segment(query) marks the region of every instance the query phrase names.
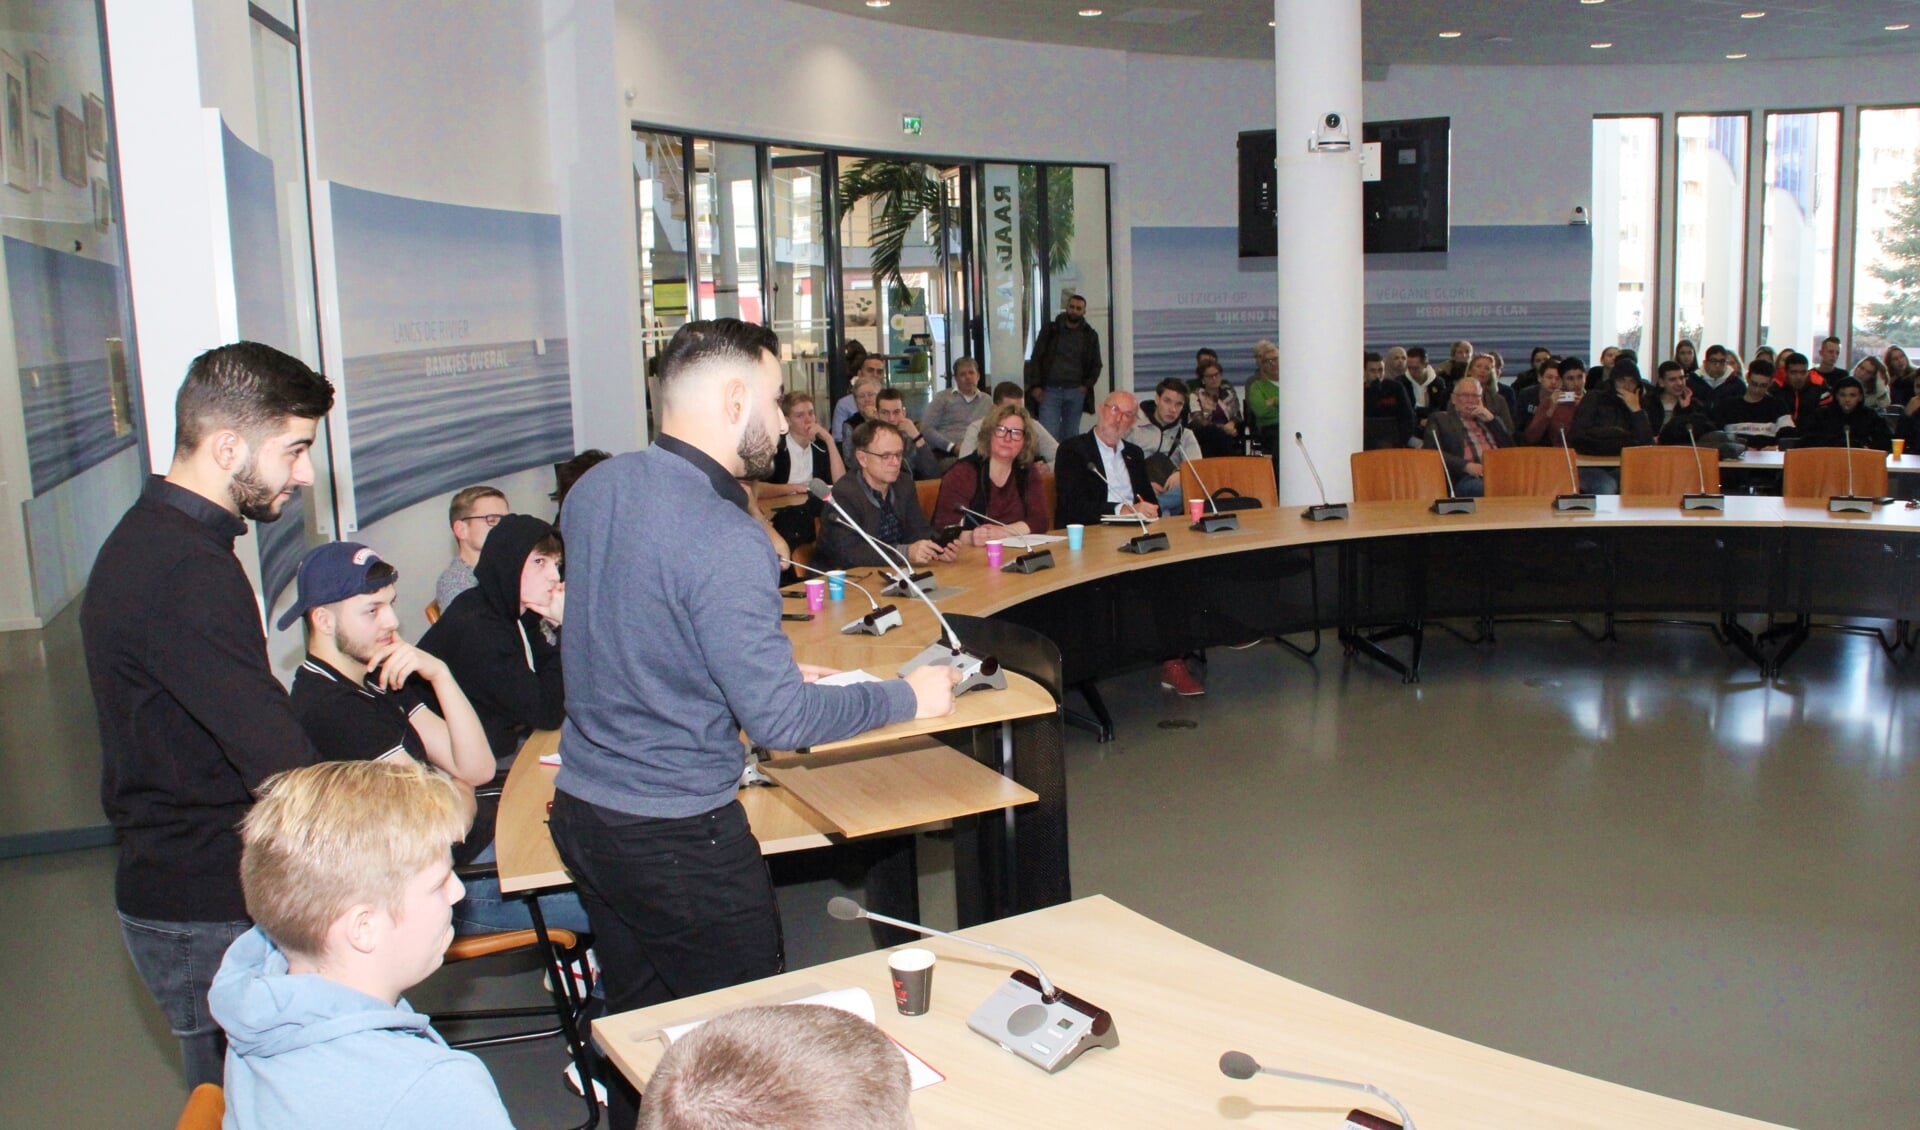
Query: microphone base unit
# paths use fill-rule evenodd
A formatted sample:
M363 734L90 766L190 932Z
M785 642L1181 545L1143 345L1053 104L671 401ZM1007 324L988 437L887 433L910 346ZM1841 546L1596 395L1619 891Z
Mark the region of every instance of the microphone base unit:
M864 616L849 623L840 630L843 635L863 634L882 637L888 630L903 626L903 617L894 605L889 604L877 607Z
M1443 497L1435 500L1429 510L1436 515L1469 514L1475 513L1477 508L1476 499L1469 497Z
M944 640L936 640L898 669L898 674L904 676L923 666L947 666L959 669L963 676L953 689L954 698L978 689L1005 690L1007 686L1006 674L993 656L980 656L964 650L955 650Z
M1001 987L969 1016L967 1027L1018 1057L1050 1073L1058 1072L1093 1047L1115 1048L1119 1043L1117 1031L1109 1012L1056 988L1055 1000L1046 1000L1033 973L1017 969Z
M1725 495L1717 493L1688 493L1681 496L1681 510L1686 511L1704 511L1725 512Z
M1240 529L1238 515L1231 513L1211 513L1202 515L1201 519L1189 527L1193 530L1209 534L1220 532L1231 531Z
M930 570L922 570L910 574L910 581L923 593L935 591L937 585ZM912 592L903 581L896 579L882 589L882 594L892 596L911 596Z
M1141 555L1170 549L1170 537L1164 532L1152 532L1139 535L1130 539L1119 547L1121 552Z
M1307 521L1318 522L1332 520L1344 520L1349 518L1349 508L1347 504L1322 504L1309 506L1303 511L1302 517Z
M1554 509L1558 512L1593 512L1597 510L1597 496L1590 493L1571 493L1557 495L1554 499Z
M1001 567L1001 571L1005 573L1031 574L1040 570L1053 568L1055 563L1051 550L1041 549L1020 555Z
M1871 514L1878 499L1871 497L1847 495L1829 497L1827 507L1829 513L1850 513Z

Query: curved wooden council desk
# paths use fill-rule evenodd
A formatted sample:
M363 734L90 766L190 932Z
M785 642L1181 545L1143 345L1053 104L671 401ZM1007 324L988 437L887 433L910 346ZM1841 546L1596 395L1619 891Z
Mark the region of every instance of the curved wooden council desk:
M1224 1050L1243 1050L1268 1065L1379 1085L1406 1105L1420 1130L1475 1128L1582 1130L1737 1130L1766 1124L1588 1077L1461 1040L1364 1008L1247 964L1098 896L966 930L966 935L1028 953L1061 988L1112 1012L1120 1046L1090 1051L1056 1074L1048 1075L968 1030L965 1019L1017 966L995 954L938 938L919 942L937 953L929 1014L903 1018L893 1006L885 952L876 952L596 1021L593 1029L603 1051L642 1090L664 1050L658 1030L746 1005L785 1002L835 988L862 987L875 1002L877 1025L947 1078L912 1095L914 1120L924 1130L989 1127L1155 1127L1236 1126L1336 1130L1355 1106L1391 1118L1393 1110L1369 1095L1280 1078L1228 1079L1216 1066Z

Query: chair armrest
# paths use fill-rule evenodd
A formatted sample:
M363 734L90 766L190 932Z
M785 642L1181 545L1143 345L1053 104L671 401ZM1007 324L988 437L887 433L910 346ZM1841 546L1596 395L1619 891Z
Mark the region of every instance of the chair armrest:
M532 928L458 937L447 947L445 961L459 961L534 948L539 942L539 937ZM571 931L562 929L550 929L547 933L550 941L562 950L572 950L578 946L577 936Z

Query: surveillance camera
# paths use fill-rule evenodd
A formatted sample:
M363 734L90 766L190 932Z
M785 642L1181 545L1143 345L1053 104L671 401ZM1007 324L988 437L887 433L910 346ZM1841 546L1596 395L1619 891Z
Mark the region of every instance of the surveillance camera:
M1319 127L1309 140L1309 151L1314 152L1346 152L1351 150L1352 142L1343 117L1339 112L1327 112L1322 117Z
M1569 222L1570 226L1589 226L1591 222L1590 214L1584 206L1574 206Z

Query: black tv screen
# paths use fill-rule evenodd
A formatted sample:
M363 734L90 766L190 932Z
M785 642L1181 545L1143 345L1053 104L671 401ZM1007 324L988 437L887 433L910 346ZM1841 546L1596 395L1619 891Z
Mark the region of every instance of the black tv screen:
M1450 181L1450 118L1430 119L1364 123L1361 140L1381 144L1380 179L1363 185L1364 249L1367 254L1444 252L1448 249ZM1276 133L1272 130L1242 132L1238 138L1239 257L1269 257L1277 254L1275 159Z

